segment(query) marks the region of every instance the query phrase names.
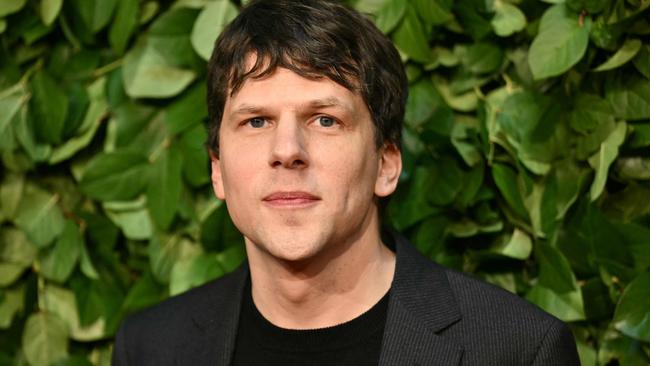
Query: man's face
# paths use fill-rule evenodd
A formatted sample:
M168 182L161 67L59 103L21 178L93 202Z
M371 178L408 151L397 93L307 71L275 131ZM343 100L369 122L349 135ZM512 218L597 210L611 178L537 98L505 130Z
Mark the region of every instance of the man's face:
M306 79L287 69L279 68L268 77L261 79L248 79L237 93L226 100L220 131L219 157L212 157L212 180L217 197L225 200L234 223L245 236L248 250L256 250L286 261L299 261L306 260L337 246L341 246L359 239L369 230L376 230L377 212L375 196L387 196L394 191L401 168L400 152L392 146L376 150L373 123L362 97L326 78L315 80Z

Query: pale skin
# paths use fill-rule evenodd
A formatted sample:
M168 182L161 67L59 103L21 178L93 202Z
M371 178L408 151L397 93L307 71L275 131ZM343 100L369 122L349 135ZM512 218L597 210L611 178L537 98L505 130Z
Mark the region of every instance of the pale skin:
M389 290L395 269L395 255L380 241L377 199L389 195L395 190L401 169L401 154L395 146L388 144L376 149L373 121L361 96L326 78L312 80L304 78L287 69L279 68L263 79L248 79L239 91L226 99L220 132L219 156L212 155L212 181L216 196L226 202L234 223L244 235L251 276L253 302L264 317L277 326L290 329L313 329L333 326L353 319L369 309Z

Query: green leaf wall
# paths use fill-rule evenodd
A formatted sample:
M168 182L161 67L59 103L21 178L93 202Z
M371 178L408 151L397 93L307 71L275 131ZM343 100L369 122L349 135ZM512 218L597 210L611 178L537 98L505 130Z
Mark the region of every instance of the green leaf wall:
M522 296L569 323L575 335L583 365L650 365L650 2L646 0L354 0L349 3L369 15L394 42L402 56L410 82L403 143L404 170L399 187L384 213L386 222L405 233L422 252L440 263L472 274ZM206 60L217 35L237 13L241 4L224 0L2 0L0 8L0 365L108 365L115 330L124 316L233 270L244 258L241 237L211 190L208 159L204 146Z

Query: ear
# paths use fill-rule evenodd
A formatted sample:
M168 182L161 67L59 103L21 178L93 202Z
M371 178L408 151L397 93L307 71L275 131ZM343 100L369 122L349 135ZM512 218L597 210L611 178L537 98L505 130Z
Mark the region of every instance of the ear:
M393 144L385 144L380 150L379 167L378 174L375 186L375 194L379 197L384 197L388 196L394 192L396 188L402 168L401 151Z
M225 194L220 161L218 155L213 151L211 149L209 153L211 162L211 179L214 192L217 198L221 200L225 200Z

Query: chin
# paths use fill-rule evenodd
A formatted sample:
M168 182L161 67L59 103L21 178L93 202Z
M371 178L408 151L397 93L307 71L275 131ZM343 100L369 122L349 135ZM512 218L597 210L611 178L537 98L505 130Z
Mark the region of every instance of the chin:
M258 249L276 259L284 262L299 263L308 261L316 257L323 252L325 246L322 240L314 235L302 235L293 231L289 231L284 235L275 235L262 239L252 244Z

